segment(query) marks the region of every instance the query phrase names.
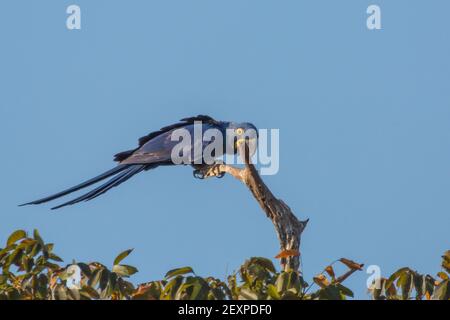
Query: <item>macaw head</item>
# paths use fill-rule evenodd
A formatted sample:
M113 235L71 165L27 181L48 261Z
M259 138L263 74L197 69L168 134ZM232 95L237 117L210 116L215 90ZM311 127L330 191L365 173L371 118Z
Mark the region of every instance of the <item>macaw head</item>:
M226 142L227 150L232 150L235 154L241 144L247 141L249 145L250 149L250 154L253 155L256 150L258 138L259 136L257 128L252 124L247 122L240 123L232 122L228 122L226 126Z

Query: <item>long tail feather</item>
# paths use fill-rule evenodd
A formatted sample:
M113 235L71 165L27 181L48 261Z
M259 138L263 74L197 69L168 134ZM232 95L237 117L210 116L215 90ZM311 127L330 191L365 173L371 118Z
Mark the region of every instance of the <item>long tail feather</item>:
M105 183L96 188L89 192L74 199L57 206L53 207L52 210L58 209L66 206L75 204L84 201L88 201L94 199L102 194L126 181L133 176L138 173L146 169L146 165L131 165L127 170L117 175Z
M47 197L30 202L19 205L22 206L36 204L40 204L59 198L79 190L87 187L98 182L114 175L130 167L129 165L119 165L114 168L108 171L107 171L100 175L86 181L73 187Z
M133 176L139 173L145 169L149 168L141 164L141 166L137 166L132 170L127 171L126 174L119 179L113 183L107 185L103 185L104 187L99 190L85 199L85 201L89 201L105 193L111 189L121 184L129 179Z

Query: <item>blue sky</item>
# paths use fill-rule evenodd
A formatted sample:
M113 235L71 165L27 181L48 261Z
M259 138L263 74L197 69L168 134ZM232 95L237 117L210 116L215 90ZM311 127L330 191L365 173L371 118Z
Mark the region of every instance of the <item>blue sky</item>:
M208 1L204 0L172 1L7 1L0 5L0 88L0 139L2 154L0 242L15 229L39 229L45 240L56 243L55 251L67 260L112 262L117 253L128 248L136 248L127 261L141 270L133 279L137 282L161 278L171 268L189 265L200 274L224 277L250 256L274 257L279 249L272 225L244 187L230 177L201 181L193 179L190 167L163 168L140 175L98 199L55 212L46 205L20 208L16 205L55 192L113 167L112 154L135 146L138 137L187 116L206 113L218 119L252 122L260 128L280 128L280 172L263 178L277 196L285 200L300 219L311 218L302 240L303 267L307 280L333 260L342 257L380 266L384 276L405 265L433 274L439 270L440 256L449 247L450 177L450 48L448 19L449 1L282 1ZM382 10L382 31L369 31L366 27L366 8L375 2ZM66 30L66 6L76 3L82 10L82 30ZM367 275L361 271L346 282L359 298L368 298L365 287Z

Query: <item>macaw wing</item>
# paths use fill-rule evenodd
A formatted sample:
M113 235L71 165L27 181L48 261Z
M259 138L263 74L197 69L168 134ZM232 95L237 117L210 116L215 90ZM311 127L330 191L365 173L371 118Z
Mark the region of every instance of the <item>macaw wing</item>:
M114 161L121 162L129 157L150 141L163 134L178 128L184 127L191 124L194 124L195 121L202 121L203 124L217 125L219 122L215 120L211 117L204 115L197 115L199 116L190 117L181 119L180 122L164 127L157 131L152 132L145 136L139 138L139 145L136 149L124 151L119 153L114 156Z
M161 134L155 137L144 144L139 148L129 155L127 158L120 162L122 164L146 164L162 162L168 162L171 158L171 154L172 148L176 145L177 141L171 141L172 130Z
M172 140L172 135L174 131L182 128L186 130L189 134L191 138L183 148L183 155L191 155L191 162L196 162L202 159L203 154L203 150L211 141L203 141L203 135L197 137L194 133L194 125L190 124L183 127L174 128L167 132L161 134L148 141L124 160L119 163L124 164L144 164L167 163L172 163L172 149L181 142L178 140ZM216 128L216 126L211 124L202 124L202 132L209 129Z

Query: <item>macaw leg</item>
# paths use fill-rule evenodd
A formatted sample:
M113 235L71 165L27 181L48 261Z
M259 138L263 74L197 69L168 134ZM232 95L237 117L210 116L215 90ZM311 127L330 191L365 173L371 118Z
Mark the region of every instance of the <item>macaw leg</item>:
M221 164L215 164L209 165L205 164L202 164L198 165L191 165L194 169L193 174L194 177L198 179L203 179L207 178L212 177L222 178L225 174L227 170L224 170L225 165Z

